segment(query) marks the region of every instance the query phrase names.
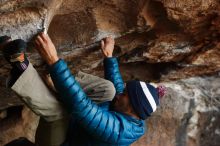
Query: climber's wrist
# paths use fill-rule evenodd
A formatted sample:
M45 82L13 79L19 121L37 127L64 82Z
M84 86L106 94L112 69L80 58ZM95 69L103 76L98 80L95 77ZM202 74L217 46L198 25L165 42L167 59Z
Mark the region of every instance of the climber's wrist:
M59 57L57 56L52 56L51 58L47 60L47 64L51 66L52 65L56 63L59 59Z
M114 56L111 54L106 54L105 53L104 58L112 58Z

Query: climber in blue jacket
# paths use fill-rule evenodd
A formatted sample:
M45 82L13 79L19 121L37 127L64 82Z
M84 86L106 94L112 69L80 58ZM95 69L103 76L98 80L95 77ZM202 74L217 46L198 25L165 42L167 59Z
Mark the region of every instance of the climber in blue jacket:
M164 88L160 86L156 88L150 84L142 81L132 80L124 84L119 70L119 66L116 58L112 56L115 42L113 38L109 37L106 38L101 41L101 49L104 56L104 68L105 78L113 83L116 92L112 101L103 102L98 104L92 101L87 95L70 71L65 61L59 58L55 47L48 35L43 33L40 33L35 40L37 50L41 56L49 66L49 72L56 90L59 96L56 98L63 104L61 105L57 104L55 99L48 98L53 95L47 90L43 82L38 81L40 78L36 71L28 61L24 51L27 46L25 44L23 40L15 40L9 43L3 50L4 57L12 66L11 77L8 83L13 90L20 95L27 105L38 115L42 116L50 122L55 119L60 119L64 115L65 111L58 111L62 105L67 110L71 118L69 122L67 136L62 146L75 146L98 145L102 146L107 145L117 145L124 146L129 145L139 139L145 132L146 128L144 120L148 118L156 109L159 104L159 97L164 96ZM2 42L8 42L11 38L5 37L1 38Z
M140 81L135 80L127 82L125 88L119 69L118 63L116 58L112 56L115 41L110 36L101 41L101 49L105 58L104 59L104 66L105 78L113 83L116 90L116 94L113 100L109 102L105 102L98 105L93 102L89 99L71 73L65 61L59 58L55 48L48 35L42 34L36 38L37 49L42 57L50 67L49 70L54 84L60 96L60 99L72 115L68 136L64 146L83 145L98 145L102 146L107 145L129 145L134 142L142 136L146 129L144 121L147 118L154 112L159 104L159 96L162 94L160 88L156 88L150 84Z

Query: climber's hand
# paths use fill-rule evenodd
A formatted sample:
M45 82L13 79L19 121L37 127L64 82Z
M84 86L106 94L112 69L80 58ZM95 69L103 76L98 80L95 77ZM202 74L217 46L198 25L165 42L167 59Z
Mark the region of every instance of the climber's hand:
M105 57L112 57L113 52L114 48L115 42L114 38L110 37L108 37L104 38L101 42L101 49L104 56Z
M48 35L43 33L40 33L35 40L36 46L36 48L41 56L46 62L48 65L52 65L59 60L59 57L58 57L56 49L53 43Z

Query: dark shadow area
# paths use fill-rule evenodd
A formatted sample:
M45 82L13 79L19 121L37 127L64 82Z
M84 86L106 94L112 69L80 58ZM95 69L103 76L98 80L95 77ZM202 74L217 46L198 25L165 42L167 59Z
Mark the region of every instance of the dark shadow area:
M6 111L7 115L4 119L0 120L0 125L1 125L0 127L1 131L5 131L3 130L6 129L10 127L15 123L21 119L22 118L22 114L23 106L12 106L14 107L10 107L6 109L5 108L5 113Z

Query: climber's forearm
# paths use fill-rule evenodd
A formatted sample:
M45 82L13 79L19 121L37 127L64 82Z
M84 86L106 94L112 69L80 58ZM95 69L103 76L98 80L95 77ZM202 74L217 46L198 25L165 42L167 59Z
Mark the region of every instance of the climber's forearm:
M121 74L119 70L119 66L118 63L117 58L113 57L111 58L105 58L104 61L104 73L105 79L109 80L110 81L114 84L116 91L117 94L122 93L124 89L124 84Z

